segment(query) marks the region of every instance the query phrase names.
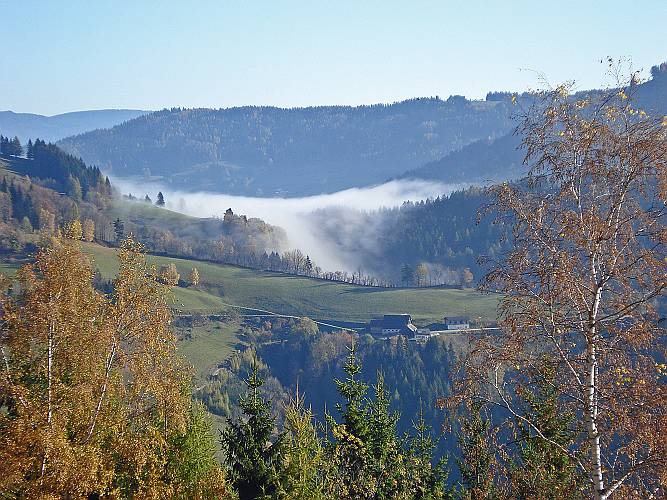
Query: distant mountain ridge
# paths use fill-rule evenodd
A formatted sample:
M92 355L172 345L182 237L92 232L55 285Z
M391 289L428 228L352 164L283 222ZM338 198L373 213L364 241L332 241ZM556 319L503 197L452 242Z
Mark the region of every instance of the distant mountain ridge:
M263 106L251 106L223 109L167 109L142 116L106 130L97 130L61 140L59 144L62 148L113 175L141 182L149 181L160 182L173 189L210 191L241 195L268 196L300 196L334 192L344 189L382 183L393 178L413 178L446 182L466 183L493 182L520 177L525 173L519 139L511 135L517 123L512 117L515 111L510 92L490 92L484 101L472 101L458 95L444 100L437 98L417 98L395 103L364 106L326 106L288 109ZM667 63L651 68L651 79L635 87L636 105L650 113L667 114ZM533 99L529 94L521 94L520 101ZM601 91L593 89L577 93L583 95Z
M477 140L503 136L513 128L510 113L511 105L503 101L470 101L461 96L453 96L446 100L435 98L419 98L387 105L357 106L329 106L287 109L271 107L246 107L223 109L170 109L143 116L107 130L94 131L60 141L59 146L114 176L132 178L139 182L147 180L159 181L173 188L214 191L248 195L309 195L378 183L434 160Z
M10 137L18 136L23 143L30 139L40 138L48 142L54 142L66 137L97 129L108 128L148 113L149 111L125 109L106 109L104 110L93 110L72 112L50 116L27 113L18 113L11 111L0 111L0 132L4 135Z
M504 136L492 139L483 139L471 143L436 160L404 173L399 178L419 179L453 183L458 182L480 183L484 184L520 178L526 174L526 169L523 163L525 152L521 147L521 138L512 132ZM667 115L667 62L651 68L651 79L633 88L633 106L656 116ZM489 93L488 98L510 101L511 93ZM581 98L600 91L596 90L580 91L574 97ZM519 97L519 101L530 97L525 94Z

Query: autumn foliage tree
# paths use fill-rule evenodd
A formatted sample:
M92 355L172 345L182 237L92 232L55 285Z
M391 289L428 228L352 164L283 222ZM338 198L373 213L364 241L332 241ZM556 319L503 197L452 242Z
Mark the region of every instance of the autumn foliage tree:
M171 286L177 286L180 279L180 275L174 263L170 263L160 267L158 274L161 281L165 284Z
M120 251L120 271L111 297L99 293L92 287L93 268L74 240L56 240L53 246L38 253L35 264L23 267L18 274L21 292L17 299L4 295L0 327L1 366L0 381L0 490L11 498L76 498L108 496L126 498L224 498L227 494L223 473L213 460L207 426L190 402L188 372L175 352L175 338L169 327L171 314L166 302L167 289L156 280L154 270L148 267L137 245L128 240ZM196 466L186 457L197 456Z
M525 181L495 187L496 202L492 207L511 228L512 249L487 277L487 288L503 293L500 308L502 335L487 335L476 341L467 363L467 383L459 390L477 388L473 397L499 407L509 419L520 420L526 432L570 457L586 477L586 494L597 499L664 496L667 482L667 382L664 374L665 332L659 321L667 283L667 228L665 224L667 193L667 117L653 116L632 106L632 84L588 96L572 96L567 85L538 94L520 126L529 172ZM545 362L553 375L552 389L562 414L572 415L570 446L550 437L547 427L535 413L522 411L521 396L544 381Z
M195 267L193 267L189 277L189 280L192 286L198 286L200 282L200 275L198 269Z
M70 239L77 240L81 240L83 236L83 232L82 225L79 219L73 219L65 228L65 236Z
M91 219L85 219L82 226L82 238L84 241L91 242L95 239L95 222Z

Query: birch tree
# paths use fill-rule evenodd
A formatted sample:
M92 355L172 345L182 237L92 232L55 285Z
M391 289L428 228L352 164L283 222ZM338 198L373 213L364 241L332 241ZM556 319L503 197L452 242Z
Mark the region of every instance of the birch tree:
M175 351L175 337L170 328L171 313L167 305L167 288L156 280L155 270L148 266L136 243L125 241L119 253L120 267L111 298L98 292L92 286L93 268L76 241L56 238L52 247L40 251L34 264L23 267L18 273L21 294L15 297L0 293L0 489L2 498L97 498L226 498L228 491L221 468L215 464L208 446L207 424L192 407L188 389L188 371Z
M495 187L496 203L491 207L511 228L512 249L487 277L485 286L504 295L499 308L502 333L478 338L466 362L467 383L459 386L460 394L475 388L472 397L500 407L509 420L518 420L536 437L570 455L587 479L587 495L597 499L659 496L665 494L667 454L667 380L665 370L665 333L660 318L664 313L667 269L665 220L667 193L667 117L653 116L633 106L632 84L589 96L572 96L569 85L538 93L517 131L522 134L528 175L522 182ZM556 375L551 383L562 409L573 416L574 445L566 447L548 437L541 424L522 408L521 394L543 382L544 359Z

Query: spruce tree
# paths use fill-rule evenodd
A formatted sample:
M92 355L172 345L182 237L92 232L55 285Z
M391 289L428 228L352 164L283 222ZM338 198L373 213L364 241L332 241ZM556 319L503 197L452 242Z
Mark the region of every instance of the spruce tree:
M124 224L122 220L118 218L113 222L114 231L115 235L115 240L117 244L120 244L123 239L124 233Z
M368 411L369 419L369 436L367 445L369 454L370 471L375 480L376 486L375 498L382 499L404 498L410 495L413 484L413 479L408 472L408 460L402 446L397 437L397 423L399 419L398 413L390 411L390 398L385 386L383 373L378 372L376 385L374 387L374 399L370 402Z
M247 389L246 395L239 400L245 418L235 419L228 419L228 427L221 432L221 442L224 458L240 500L249 500L274 498L283 474L285 441L283 432L273 439L275 420L271 414L269 405L260 395L259 390L265 381L259 376L256 360L246 381Z
M5 155L9 155L11 150L9 137L0 136L0 154Z
M348 348L349 352L344 368L344 372L348 375L345 380L334 379L339 393L344 399L344 404L337 404L337 409L341 412L343 421L347 431L363 441L367 441L369 430L368 420L365 405L365 397L369 386L356 378L361 373L361 364L356 357L356 345L353 344Z
M412 477L415 484L414 498L419 500L444 499L448 500L453 499L453 494L448 485L449 474L447 457L443 456L437 463L433 464L434 453L438 443L432 436L433 428L426 423L423 406L421 400L417 420L412 422L414 433L409 444L409 450L414 466Z
M496 489L493 481L496 462L495 452L492 448L495 440L490 420L483 405L478 403L472 403L467 406L466 411L459 420L461 427L458 443L461 456L457 461L461 476L462 495L464 498L479 499L493 498Z
M523 417L538 427L544 438L537 437L532 429L520 418L515 422L516 432L516 439L519 444L519 459L510 469L510 481L512 489L512 496L519 498L537 497L542 498L552 497L564 499L581 498L584 478L578 470L576 462L557 445L569 450L574 442L575 433L572 428L573 416L562 409L559 403L555 380L555 371L546 361L541 369L544 377L537 387L523 396L527 407Z
M349 349L349 354L343 369L348 377L344 380L334 379L339 393L344 399L343 404L337 404L337 408L342 416L342 424L337 423L331 416L327 416L328 421L334 441L329 450L332 478L332 487L331 496L347 499L358 498L372 498L375 493L376 483L370 472L367 445L370 429L365 397L369 386L356 379L361 371L361 365L356 358L356 347L354 343Z
M156 205L162 207L166 204L165 203L164 197L161 191L160 190L157 195Z
M19 139L16 135L10 142L9 144L10 148L9 150L9 154L16 156L21 156L23 153L23 148Z
M327 480L328 476L326 472L327 464L324 447L317 433L316 424L311 410L304 407L303 399L297 390L296 398L292 400L285 410L285 427L287 438L286 443L285 466L283 478L280 484L279 498L294 500L323 500L327 498Z

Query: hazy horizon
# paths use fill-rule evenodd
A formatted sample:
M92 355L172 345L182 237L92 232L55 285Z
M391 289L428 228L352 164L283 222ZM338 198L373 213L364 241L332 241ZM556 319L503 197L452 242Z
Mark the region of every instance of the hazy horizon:
M78 110L119 109L155 110L172 107L222 108L244 105L270 105L289 108L316 105L352 105L399 101L416 96L463 95L475 100L494 90L523 91L535 86L541 73L554 83L575 78L580 88L597 88L606 83L598 61L607 57L634 57L632 65L646 76L650 66L664 60L662 20L667 17L667 4L656 0L644 2L641 8L627 9L627 3L613 0L601 8L593 4L570 1L543 4L538 8L529 0L462 5L444 1L401 2L397 1L341 2L334 4L302 3L289 0L232 4L205 0L193 6L177 2L88 2L46 3L30 0L3 4L4 70L0 76L0 108L50 116ZM614 36L630 26L642 26L630 37Z

